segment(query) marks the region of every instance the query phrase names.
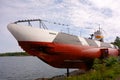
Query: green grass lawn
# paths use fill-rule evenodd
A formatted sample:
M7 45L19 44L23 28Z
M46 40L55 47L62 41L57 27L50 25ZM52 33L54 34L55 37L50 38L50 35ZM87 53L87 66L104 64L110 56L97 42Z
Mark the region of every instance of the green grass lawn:
M66 78L66 80L120 80L120 67L119 58L117 57L109 57L109 58L102 60L102 61L98 59L95 59L93 67L94 68L84 74L82 74L78 76L74 76Z

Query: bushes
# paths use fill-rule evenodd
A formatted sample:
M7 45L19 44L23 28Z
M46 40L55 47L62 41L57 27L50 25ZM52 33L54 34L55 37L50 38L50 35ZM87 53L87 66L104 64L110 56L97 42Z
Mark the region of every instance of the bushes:
M78 76L70 77L66 79L69 80L115 80L119 75L120 77L120 64L118 60L118 57L110 57L108 58L103 60L97 59L95 59L93 67L93 69L86 73L82 75Z
M111 67L113 65L118 63L118 58L116 57L109 57L109 58L104 60L105 64L107 67Z

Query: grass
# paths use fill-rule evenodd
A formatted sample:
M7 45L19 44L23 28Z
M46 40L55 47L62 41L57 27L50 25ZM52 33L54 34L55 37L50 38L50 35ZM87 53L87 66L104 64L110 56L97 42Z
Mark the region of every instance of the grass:
M118 59L120 58L117 57L109 57L109 58L102 60L102 61L98 59L95 59L93 67L93 69L89 71L84 74L78 76L74 76L66 78L66 80L120 80L120 64Z
M7 56L28 56L30 55L25 52L14 52L12 53L4 53L0 54L0 57Z

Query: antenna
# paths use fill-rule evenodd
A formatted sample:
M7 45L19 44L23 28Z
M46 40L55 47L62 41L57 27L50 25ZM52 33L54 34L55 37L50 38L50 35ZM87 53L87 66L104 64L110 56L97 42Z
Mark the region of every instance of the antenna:
M98 24L99 26L99 31L101 29L100 26L100 24Z
M68 29L68 35L70 32L70 28L68 26L67 31Z

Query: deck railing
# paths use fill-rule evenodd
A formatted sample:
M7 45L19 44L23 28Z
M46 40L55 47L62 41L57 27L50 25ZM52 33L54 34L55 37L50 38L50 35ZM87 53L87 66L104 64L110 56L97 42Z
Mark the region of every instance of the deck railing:
M13 23L16 23L14 24L26 22L28 23L28 26L32 26L31 22L35 22L38 21L39 23L39 27L44 29L48 29L44 23L43 24L43 20L39 19L30 19L26 20L19 20Z

